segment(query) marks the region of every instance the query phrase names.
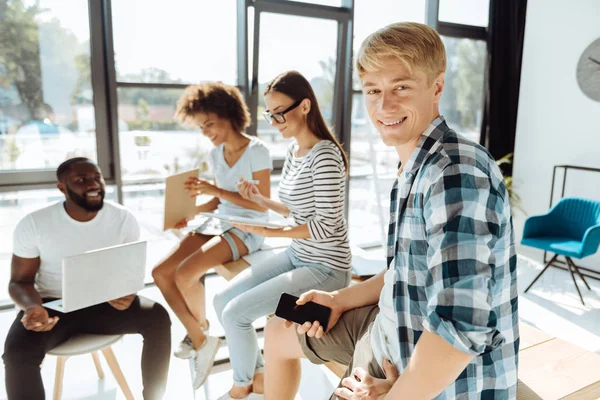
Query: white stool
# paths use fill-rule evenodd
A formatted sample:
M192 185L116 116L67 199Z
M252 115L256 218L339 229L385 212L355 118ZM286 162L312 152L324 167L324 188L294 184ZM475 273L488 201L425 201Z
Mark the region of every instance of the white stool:
M126 399L130 400L134 399L120 367L110 346L123 337L123 335L80 334L73 337L64 343L51 350L46 354L56 356L57 358L54 393L53 400L61 400L64 371L66 361L69 357L79 355L91 353L99 378L103 380L104 376L97 351L102 351L108 365L116 379L119 386L124 394Z

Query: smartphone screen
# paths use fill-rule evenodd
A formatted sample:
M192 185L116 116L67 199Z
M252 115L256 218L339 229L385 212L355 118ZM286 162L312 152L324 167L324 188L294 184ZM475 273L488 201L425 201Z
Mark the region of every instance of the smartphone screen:
M297 297L283 292L276 310L275 315L279 317L295 323L302 324L308 321L311 322L318 321L326 332L331 312L330 308L313 302L309 302L303 305L296 305Z

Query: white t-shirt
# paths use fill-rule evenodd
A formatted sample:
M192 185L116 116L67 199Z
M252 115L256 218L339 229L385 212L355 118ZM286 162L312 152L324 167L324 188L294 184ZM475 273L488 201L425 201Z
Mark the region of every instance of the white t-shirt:
M399 372L401 369L400 344L397 329L397 320L398 320L393 301L394 296L393 291L396 280L395 257L391 262L389 268L384 275L384 285L381 292L378 305L380 310L371 328L371 344L374 356L381 368L383 369L383 358L387 359L398 368ZM402 174L398 178L398 187L402 187L406 176ZM397 208L401 202L397 201ZM398 207L395 215L399 213ZM398 198L400 195L400 191L398 191Z
M212 149L209 156L209 163L213 171L217 186L225 190L238 193L236 182L243 178L249 181L253 179L253 173L259 171L267 169L272 171L272 161L269 150L263 142L255 137L251 137L250 142L236 163L231 168L225 161L222 144ZM235 216L240 216L265 220L268 219L268 213L249 209L242 207L221 198L218 207L218 212L223 214Z
M62 259L68 256L80 254L88 251L135 241L139 239L140 229L138 222L131 212L122 206L108 201L104 201L104 205L92 221L82 222L76 221L69 216L64 208L63 201L54 204L31 213L20 220L15 229L13 237L13 254L22 258L35 258L40 257L41 262L39 270L35 278L35 287L42 297L51 297L58 298L62 297Z

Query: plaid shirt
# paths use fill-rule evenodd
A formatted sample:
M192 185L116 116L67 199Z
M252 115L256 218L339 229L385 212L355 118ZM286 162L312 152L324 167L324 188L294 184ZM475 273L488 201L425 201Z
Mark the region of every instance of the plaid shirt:
M400 347L401 369L406 369L421 334L425 330L437 334L457 349L474 356L464 371L435 399L515 399L517 389L517 368L519 343L517 301L516 259L509 199L502 175L493 158L483 147L458 135L446 125L443 117L438 117L425 131L391 192L390 220L388 240L388 269L393 259L395 271L394 298Z

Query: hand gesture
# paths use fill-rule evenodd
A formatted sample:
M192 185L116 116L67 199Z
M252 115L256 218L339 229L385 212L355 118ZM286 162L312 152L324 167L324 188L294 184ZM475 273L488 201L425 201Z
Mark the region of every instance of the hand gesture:
M187 227L188 222L186 218L184 218L176 224L174 228L177 229L181 229Z
M108 302L111 306L120 311L122 311L128 309L131 305L136 296L137 295L134 294L126 296L120 298L109 301Z
M328 292L316 290L312 290L302 294L296 302L299 306L311 301L331 308L331 313L328 324L328 331L332 329L338 321L344 310L335 303L335 296L336 292ZM311 337L321 338L324 334L323 326L317 321L311 322L308 321L303 324L298 326L297 330L298 334L306 334ZM289 321L285 321L285 326L290 327L293 323Z
M32 331L38 332L42 332L49 331L54 328L59 319L58 315L54 317L49 317L47 310L43 306L39 305L28 306L25 311L21 321L25 329Z
M398 377L398 373L396 367L389 361L385 359L383 365L386 378L382 379L375 378L368 374L364 369L359 367L354 369L349 377L344 378L341 383L343 387L336 389L334 393L341 399L350 400L382 400L391 389Z
M256 185L240 177L241 184L240 182L237 186L239 194L245 199L253 202L259 205L263 205L262 204L263 197Z
M219 195L220 189L214 185L205 180L192 177L190 177L187 182L185 182L186 189L191 193L191 197L199 195L208 195L216 197Z
M266 228L268 227L254 226L241 224L237 224L233 223L231 225L243 231L261 236L267 237L271 237L275 236L275 233L276 229Z

